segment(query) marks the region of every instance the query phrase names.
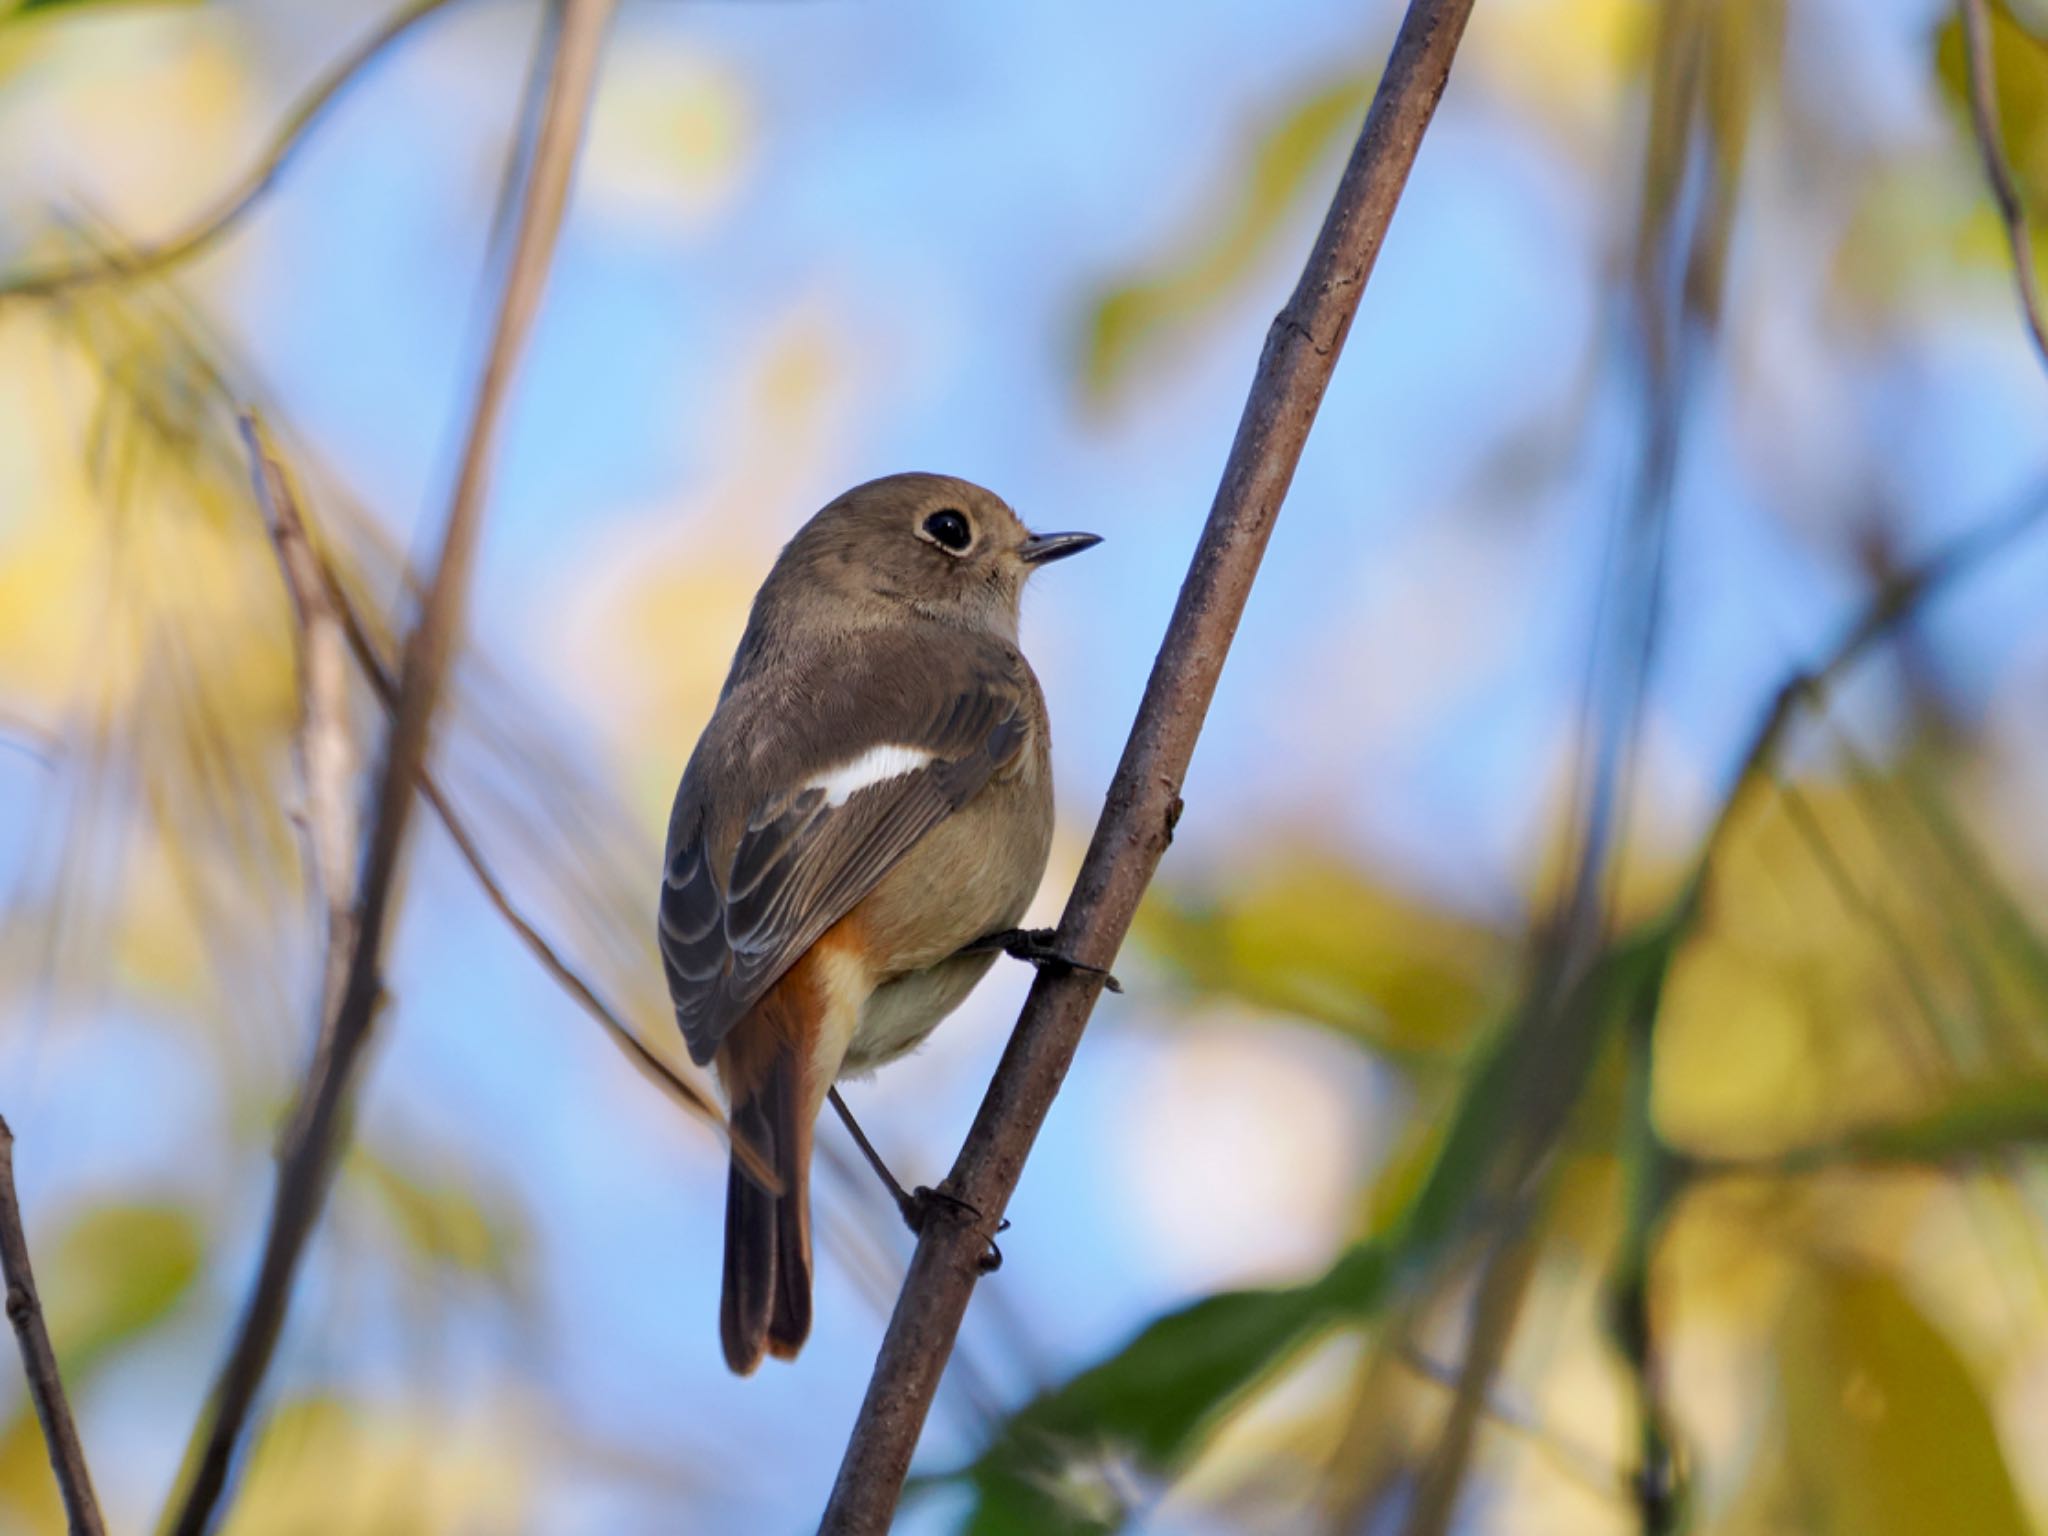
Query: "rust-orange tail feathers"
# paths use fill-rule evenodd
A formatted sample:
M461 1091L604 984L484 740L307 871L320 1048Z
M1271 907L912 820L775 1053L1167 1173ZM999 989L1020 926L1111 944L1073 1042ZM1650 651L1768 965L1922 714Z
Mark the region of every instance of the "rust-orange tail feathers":
M793 1359L809 1335L812 1316L812 1281L808 1181L816 1107L809 1082L821 1020L818 991L811 983L808 965L801 962L768 992L733 1032L716 1060L730 1101L731 1135L754 1151L779 1182L779 1191L766 1188L734 1155L729 1166L720 1322L721 1341L728 1365L736 1374L752 1374L766 1354Z

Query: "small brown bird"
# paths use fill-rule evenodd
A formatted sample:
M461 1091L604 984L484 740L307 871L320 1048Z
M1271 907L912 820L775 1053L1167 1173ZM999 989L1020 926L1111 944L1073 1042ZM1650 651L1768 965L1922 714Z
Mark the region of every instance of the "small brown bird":
M787 544L758 594L718 704L681 778L669 828L658 932L674 1009L694 1061L715 1064L730 1105L731 1130L780 1184L763 1184L734 1152L728 1186L720 1338L731 1369L747 1375L766 1353L793 1359L808 1335L812 1317L808 1177L814 1123L837 1078L867 1072L914 1049L967 995L1014 933L1046 866L1053 820L1047 713L1038 682L1017 646L1021 590L1035 567L1099 543L1092 533L1030 534L1001 498L966 481L930 474L899 474L854 488L818 512Z

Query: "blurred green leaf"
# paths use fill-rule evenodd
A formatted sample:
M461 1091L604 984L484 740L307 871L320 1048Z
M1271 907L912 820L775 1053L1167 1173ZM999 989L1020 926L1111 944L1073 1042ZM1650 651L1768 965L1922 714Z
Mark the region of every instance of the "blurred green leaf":
M1320 1279L1304 1286L1229 1292L1206 1297L1154 1321L1118 1353L1033 1402L1011 1419L1000 1439L964 1474L978 1492L975 1513L964 1529L976 1536L1113 1530L1123 1522L1117 1472L1129 1464L1154 1472L1177 1466L1221 1415L1325 1328L1349 1317L1369 1316L1377 1307L1393 1271L1383 1248L1368 1243L1347 1255Z
M1234 871L1227 892L1154 889L1140 910L1136 936L1151 952L1168 963L1192 991L1207 997L1226 997L1323 1025L1392 1056L1442 1060L1467 1046L1481 1021L1498 1006L1496 978L1507 972L1507 948L1500 936L1478 924L1447 915L1333 860L1305 853L1284 855L1252 870Z
M274 1536L278 1533L316 1533L320 1536L458 1536L538 1529L530 1506L536 1469L545 1462L549 1448L531 1438L515 1415L496 1423L486 1436L450 1421L446 1410L322 1394L287 1399L266 1416L247 1455L238 1491L223 1521L223 1536Z
M2003 1080L1984 1085L1961 1085L1949 1090L1939 1105L1918 1119L1853 1129L1838 1142L1792 1158L1794 1165L1818 1167L1860 1161L1914 1163L1932 1167L1960 1160L1989 1157L2020 1147L2048 1142L2048 1081Z
M348 1165L364 1189L371 1194L410 1253L431 1267L509 1285L519 1278L526 1247L524 1229L512 1201L491 1199L472 1179L426 1178L358 1143L348 1154Z
M1500 1030L1470 1072L1434 1163L1402 1221L1398 1238L1407 1263L1430 1263L1469 1222L1475 1209L1496 1208L1530 1167L1545 1155L1591 1081L1602 1050L1633 1006L1661 984L1692 920L1691 902L1681 897L1665 914L1616 941L1556 1004L1525 1003L1507 1027Z
M1188 328L1207 316L1253 272L1335 145L1360 122L1374 82L1370 77L1348 73L1307 93L1259 131L1226 200L1209 212L1199 230L1175 240L1149 268L1103 287L1087 306L1081 375L1087 397L1098 406L1108 403L1125 387L1137 356L1171 332Z
M108 1355L162 1321L188 1294L205 1252L201 1230L189 1211L163 1203L106 1204L83 1212L37 1265L46 1318L67 1379L76 1382L91 1374Z
M1789 1304L1781 1331L1779 1365L1785 1407L1787 1455L1807 1530L1814 1536L1923 1536L1932 1532L1969 1532L1973 1536L2026 1536L2028 1530L1983 1391L1955 1350L1891 1275L1844 1263L1817 1267Z

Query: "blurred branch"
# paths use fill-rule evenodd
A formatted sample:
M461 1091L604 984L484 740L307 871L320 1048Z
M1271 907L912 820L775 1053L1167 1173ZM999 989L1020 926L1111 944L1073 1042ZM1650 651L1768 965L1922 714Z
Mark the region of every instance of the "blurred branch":
M452 804L429 763L423 757L418 776L419 788L491 905L552 978L607 1034L641 1074L689 1111L718 1125L724 1118L711 1098L655 1053L518 908L485 858L474 832ZM395 709L398 687L349 597L308 532L273 446L253 416L244 416L244 429L288 588L299 611L317 610L331 621L334 637L352 654L382 710ZM345 910L348 890L344 879L340 890ZM753 1149L740 1148L743 1160Z
M2048 364L2048 322L2044 322L2027 216L2018 184L1999 141L1990 19L1986 0L1958 0L1964 43L1965 66L1971 115L1980 153L2013 260L2015 285L2026 325L2043 362Z
M64 750L63 737L56 731L40 725L10 711L0 710L0 746L15 751L44 769L54 771Z
M1719 812L1706 837L1688 894L1698 895L1714 855L1751 790L1767 778L1800 705L1821 700L1875 645L1915 614L1928 599L2033 529L2048 513L2048 483L2031 488L2014 506L1944 544L1919 562L1908 566L1880 587L1817 667L1796 671L1779 687L1745 750Z
M1640 1463L1634 1486L1645 1536L1659 1536L1678 1527L1685 1495L1661 1391L1653 1326L1651 1279L1656 1244L1673 1203L1697 1178L1725 1175L1791 1175L1854 1162L1940 1162L2006 1148L2023 1141L2048 1140L2048 1093L2017 1094L1947 1112L1926 1122L1853 1134L1835 1142L1752 1161L1694 1160L1665 1145L1651 1120L1650 1088L1658 994L1652 990L1631 1017L1630 1202L1612 1287L1613 1327L1637 1388ZM2048 512L2048 487L2036 487L2011 509L1958 536L1884 583L1817 666L1797 672L1779 687L1752 736L1688 879L1660 921L1681 933L1703 900L1715 856L1751 791L1769 776L1801 704L1819 701L1875 644L1912 617L1932 596L2034 527Z
M347 638L318 556L309 540L292 489L258 418L251 412L242 415L239 426L250 456L252 477L296 619L300 709L299 752L305 799L305 827L313 884L323 906L326 925L326 954L321 1010L322 1030L336 1018L342 985L355 947L356 928L349 869L358 838L355 795L356 751L350 726L347 683Z
M553 979L598 1024L641 1073L683 1107L715 1124L723 1124L723 1115L708 1095L655 1053L520 910L484 856L475 833L454 806L430 765L423 760L419 774L419 791L444 828L491 906ZM397 686L356 611L326 562L320 559L319 572L337 606L352 654L380 705L387 711L396 707ZM742 1144L738 1151L743 1160L756 1154ZM762 1177L773 1177L763 1164Z
M1470 1326L1464 1357L1455 1375L1452 1400L1429 1457L1425 1462L1402 1530L1406 1536L1442 1536L1451 1528L1465 1469L1481 1418L1487 1410L1492 1382L1512 1340L1541 1245L1533 1230L1533 1206L1526 1200L1493 1230L1470 1308Z
M1411 0L1369 113L1298 286L1271 328L1224 473L1058 935L1061 952L1100 967L1113 960L1181 812L1179 789L1268 538L1422 138L1444 88L1473 0ZM886 1530L978 1274L978 1261L1019 1180L1027 1156L1075 1053L1100 986L1100 973L1040 974L945 1188L952 1197L924 1227L822 1521L824 1533L876 1535Z
M480 534L490 461L510 382L545 286L596 79L598 61L615 0L570 0L561 22L544 119L529 174L517 237L473 410L439 556L406 648L357 889L357 937L324 1051L315 1055L284 1149L259 1273L202 1423L190 1479L169 1528L178 1536L199 1536L212 1525L237 1444L279 1338L301 1256L322 1208L347 1110L382 998L381 960L396 879L435 710L447 675Z
M1525 1440L1548 1460L1556 1470L1586 1492L1610 1501L1616 1499L1619 1479L1604 1455L1545 1424L1539 1419L1490 1398L1483 1403L1482 1416L1489 1425ZM1392 1358L1420 1379L1447 1390L1458 1390L1463 1370L1433 1358L1410 1342L1398 1349Z
M215 203L178 232L159 241L31 270L0 280L0 303L9 298L47 298L81 285L159 273L200 254L226 235L272 187L327 112L363 72L415 27L454 0L411 0L344 56L293 104L256 163Z
M1629 501L1608 539L1586 671L1581 759L1575 773L1567 838L1571 875L1543 932L1515 1046L1526 1062L1508 1110L1511 1119L1497 1232L1482 1269L1457 1396L1439 1431L1405 1527L1412 1536L1438 1536L1452 1524L1486 1395L1513 1339L1533 1255L1511 1229L1530 1218L1534 1184L1554 1162L1556 1142L1588 1086L1604 1040L1656 990L1685 926L1680 912L1658 930L1645 979L1612 994L1610 1008L1589 1006L1600 993L1586 984L1615 944L1613 926L1648 705L1662 633L1673 516L1688 400L1720 321L1727 260L1744 163L1753 45L1744 18L1765 8L1675 1L1658 9L1650 67L1649 108L1631 285L1634 351L1640 367L1640 444Z
M2048 1083L2034 1083L1964 1096L1923 1118L1853 1130L1835 1139L1756 1158L1680 1158L1685 1181L1730 1177L1794 1177L1845 1169L1939 1168L1993 1156L2019 1148L2048 1146Z
M13 1170L13 1135L5 1120L0 1118L0 1270L4 1270L7 1313L22 1355L29 1394L41 1425L51 1466L56 1478L72 1536L103 1536L105 1529L81 1443L40 1306L21 1218Z
M1660 975L1630 1012L1622 1140L1626 1200L1623 1231L1608 1289L1609 1326L1632 1380L1637 1422L1636 1468L1629 1482L1641 1536L1667 1536L1683 1527L1687 1488L1664 1395L1662 1363L1651 1291L1655 1251L1674 1201L1683 1188L1683 1165L1656 1131L1652 1106L1655 1026L1663 989Z

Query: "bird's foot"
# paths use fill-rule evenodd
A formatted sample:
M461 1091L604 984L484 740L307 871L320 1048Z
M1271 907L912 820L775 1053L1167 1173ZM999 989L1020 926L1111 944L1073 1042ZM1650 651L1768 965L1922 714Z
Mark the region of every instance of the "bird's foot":
M1077 960L1060 952L1056 947L1056 930L1048 928L1034 929L1017 928L999 931L985 936L962 948L961 954L998 952L1058 975L1080 973L1102 977L1105 989L1121 994L1123 990L1117 979L1108 969Z
M898 1198L898 1208L906 1225L913 1234L921 1234L928 1216L933 1208L941 1205L973 1221L981 1220L982 1213L973 1205L945 1191L921 1185ZM978 1269L984 1274L998 1271L1003 1263L1003 1256L999 1246L991 1239L986 1252L978 1258ZM1010 1227L1009 1219L1003 1218L997 1228L998 1233Z

